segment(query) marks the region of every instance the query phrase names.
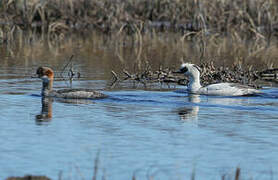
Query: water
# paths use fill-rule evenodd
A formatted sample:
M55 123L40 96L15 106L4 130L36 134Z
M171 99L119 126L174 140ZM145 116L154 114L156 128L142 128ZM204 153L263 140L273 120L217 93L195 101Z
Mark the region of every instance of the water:
M262 96L252 97L224 97L190 96L180 87L159 87L147 89L141 88L132 88L131 84L124 83L115 89L108 89L111 68L120 71L121 67L115 60L108 60L114 55L102 56L94 56L84 53L76 57L74 66L85 78L74 80L72 86L77 88L93 88L101 91L110 97L102 100L66 102L61 100L41 99L40 95L41 81L30 77L38 65L47 65L53 67L56 71L61 70L68 61L69 54L51 53L34 48L21 58L20 52L1 54L0 79L0 179L4 179L10 176L22 176L26 174L45 175L53 179L84 179L92 179L95 165L97 164L97 179L130 179L134 176L139 179L190 179L195 172L196 179L220 179L222 175L233 177L236 167L240 167L243 178L270 179L277 176L278 154L278 88L265 83ZM55 89L67 88L70 82L57 79L54 84Z
M26 174L45 175L57 180L60 173L63 179L92 179L94 170L95 160L99 152L98 175L99 180L103 176L109 179L131 179L134 173L138 179L148 179L153 176L157 179L189 179L194 171L197 179L220 179L221 175L232 175L236 167L240 167L245 177L270 178L272 174L277 175L278 153L278 110L278 88L268 88L264 90L265 95L256 97L222 97L190 96L179 87L175 90L143 90L127 89L103 91L111 97L106 99L94 101L83 101L75 103L63 102L57 100L46 102L49 108L42 111L42 103L39 90L41 85L40 81L25 76L21 77L19 72L25 72L25 68L15 68L0 79L0 124L1 128L0 135L0 158L1 180L9 176L22 176ZM86 87L94 84L96 89L104 88L107 82L103 80L83 80L73 82L73 87ZM54 85L59 88L67 87L64 81L58 81ZM52 118L39 118L42 112L52 116Z

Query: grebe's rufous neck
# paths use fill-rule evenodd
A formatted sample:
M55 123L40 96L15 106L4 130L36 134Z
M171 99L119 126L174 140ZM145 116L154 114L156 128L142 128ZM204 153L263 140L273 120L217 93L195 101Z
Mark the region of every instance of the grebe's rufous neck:
M200 76L201 68L194 64L187 63L183 63L185 64L182 64L180 70L176 73L182 73L189 78L188 91L189 93L198 94L208 95L225 96L238 96L255 95L261 93L261 92L253 88L246 85L239 84L235 83L221 83L213 84L203 87L201 86L200 81Z
M44 97L53 97L71 99L98 99L105 98L108 96L106 95L101 93L93 90L91 89L64 89L56 91L52 89L53 85L54 73L52 69L48 67L39 67L36 72L36 73L38 76L38 78L42 79L42 88L41 95Z
M47 95L44 93L46 93L52 90L53 84L54 74L53 70L47 67L39 67L36 72L36 74L39 76L37 77L42 79L42 96Z

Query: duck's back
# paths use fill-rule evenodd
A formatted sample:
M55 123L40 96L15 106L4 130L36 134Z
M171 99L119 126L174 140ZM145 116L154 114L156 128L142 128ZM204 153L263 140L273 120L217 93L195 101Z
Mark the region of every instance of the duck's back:
M52 95L59 98L74 99L100 99L105 98L108 96L97 91L90 89L61 89L63 90L54 91L53 90Z
M219 83L217 84L212 84L205 87L200 88L198 92L200 94L211 95L230 96L237 96L254 95L259 93L261 92L249 86L239 84L235 83Z

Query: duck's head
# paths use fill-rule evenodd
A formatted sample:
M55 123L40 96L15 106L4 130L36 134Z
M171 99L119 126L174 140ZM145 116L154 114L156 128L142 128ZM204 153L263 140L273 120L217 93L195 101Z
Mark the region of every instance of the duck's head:
M186 76L195 77L199 77L201 72L201 68L198 66L194 64L188 63L183 63L180 68L179 71L175 72L178 73L182 73L186 75Z
M40 77L44 82L48 82L49 80L53 80L54 76L54 73L52 69L47 67L38 67L37 71L36 72L36 73L39 79Z

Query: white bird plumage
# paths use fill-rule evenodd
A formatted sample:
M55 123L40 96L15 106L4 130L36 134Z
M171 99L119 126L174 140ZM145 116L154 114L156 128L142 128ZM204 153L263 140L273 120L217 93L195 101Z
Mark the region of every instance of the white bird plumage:
M188 89L187 89L189 93L198 94L208 95L221 96L242 96L255 95L261 93L260 91L253 88L249 86L236 83L221 83L213 84L203 87L201 86L200 81L200 73L201 69L197 65L188 63L183 63L181 66L180 70L177 72L182 73L183 73L189 78Z

